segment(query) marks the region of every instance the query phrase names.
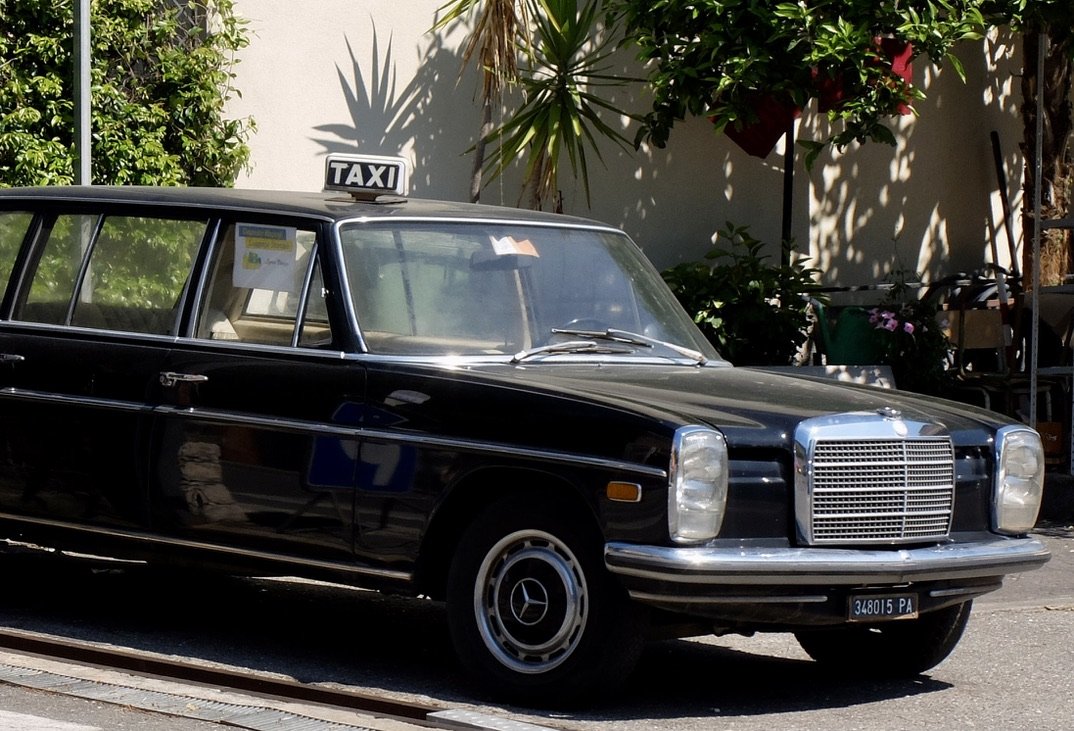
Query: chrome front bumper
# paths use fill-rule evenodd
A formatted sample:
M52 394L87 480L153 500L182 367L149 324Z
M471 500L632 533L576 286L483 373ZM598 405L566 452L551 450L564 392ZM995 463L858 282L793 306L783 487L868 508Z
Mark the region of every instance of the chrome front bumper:
M701 598L709 591L736 587L820 587L894 585L909 583L989 578L1038 568L1049 560L1050 554L1042 542L1034 538L997 538L988 540L908 549L765 548L745 547L665 547L611 542L605 545L605 564L611 572L624 578L634 591L641 585L651 585L656 594L685 592Z

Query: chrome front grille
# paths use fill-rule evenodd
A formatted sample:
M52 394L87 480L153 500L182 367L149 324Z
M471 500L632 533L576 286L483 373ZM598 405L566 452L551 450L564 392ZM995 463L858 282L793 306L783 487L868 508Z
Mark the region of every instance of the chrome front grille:
M947 434L929 434L939 430L934 426L919 424L912 430L901 420L883 419L870 415L864 424L843 423L818 429L815 423L808 431L810 439L798 445L797 514L800 532L808 544L909 543L941 539L949 534L953 515L955 482L953 446ZM869 435L860 437L854 434L859 430Z

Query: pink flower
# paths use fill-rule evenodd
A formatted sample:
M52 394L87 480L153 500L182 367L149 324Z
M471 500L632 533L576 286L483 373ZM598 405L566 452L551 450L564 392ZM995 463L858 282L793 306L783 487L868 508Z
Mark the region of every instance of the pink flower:
M883 327L889 331L894 332L897 327L897 321L893 319L888 319L883 323Z
M910 322L905 322L903 326L903 330L908 334L913 334L914 330L915 330L914 325Z

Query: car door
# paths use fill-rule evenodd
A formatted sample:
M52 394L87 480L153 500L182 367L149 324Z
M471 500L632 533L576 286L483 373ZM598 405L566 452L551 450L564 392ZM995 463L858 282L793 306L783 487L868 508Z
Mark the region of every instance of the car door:
M358 364L345 356L341 320L329 312L333 288L327 287L319 227L307 223L264 219L226 221L205 266L202 291L189 334L176 343L161 371L162 406L158 411L151 502L156 531L234 552L283 558L334 560L353 559L353 519L357 440L364 388L364 372Z
M207 225L206 219L176 218L129 209L98 210L86 206L44 214L18 290L8 299L11 317L0 324L0 485L0 512L43 525L93 525L104 528L143 529L147 526L146 493L146 437L150 423L152 391L177 326L180 302Z

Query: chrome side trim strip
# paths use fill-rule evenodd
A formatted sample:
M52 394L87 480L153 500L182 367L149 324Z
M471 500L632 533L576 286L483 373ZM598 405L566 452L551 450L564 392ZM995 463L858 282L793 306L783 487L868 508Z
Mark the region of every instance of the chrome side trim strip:
M894 550L840 549L818 548L668 547L609 542L605 547L605 564L610 571L619 575L680 585L723 587L761 585L817 586L874 583L889 585L909 582L991 577L1038 568L1049 560L1051 554L1039 539L1027 537Z
M144 412L148 415L152 410L151 406L141 402L132 402L110 399L52 393L20 389L15 387L0 388L0 398L38 403L47 403L108 409L131 413Z
M354 427L328 424L321 422L297 420L260 416L251 414L210 410L193 407L158 406L153 409L155 414L211 422L219 422L296 432L313 433L345 438L358 439L361 429Z
M502 455L561 464L572 464L643 475L665 480L668 474L664 469L610 459L500 444L491 444L467 440L416 435L327 424L322 422L294 420L172 406L151 406L141 403L22 390L12 387L0 388L0 398L42 403L59 403L67 405L103 408L133 413L142 412L205 421L254 426L279 430L324 435L347 439L375 440L474 453Z
M503 454L528 459L564 464L580 465L621 472L627 472L667 480L667 469L617 460L578 454L528 448L502 444L397 433L378 430L363 430L360 433L363 439L396 442L464 451L482 454Z
M361 576L367 576L401 582L410 582L413 578L412 572L373 568L332 561L304 558L218 544L140 532L114 529L0 512L0 519L54 528L74 530L78 532L151 544L177 547L190 550L199 550L295 566L300 566Z
M327 424L318 422L282 419L199 409L162 406L155 409L159 414L206 421L220 421L233 424L252 425L275 429L322 434L343 438L382 441L479 454L502 455L559 464L579 465L620 472L632 473L667 480L666 469L617 460L548 450L534 449L497 443L487 443L463 439L456 439Z

